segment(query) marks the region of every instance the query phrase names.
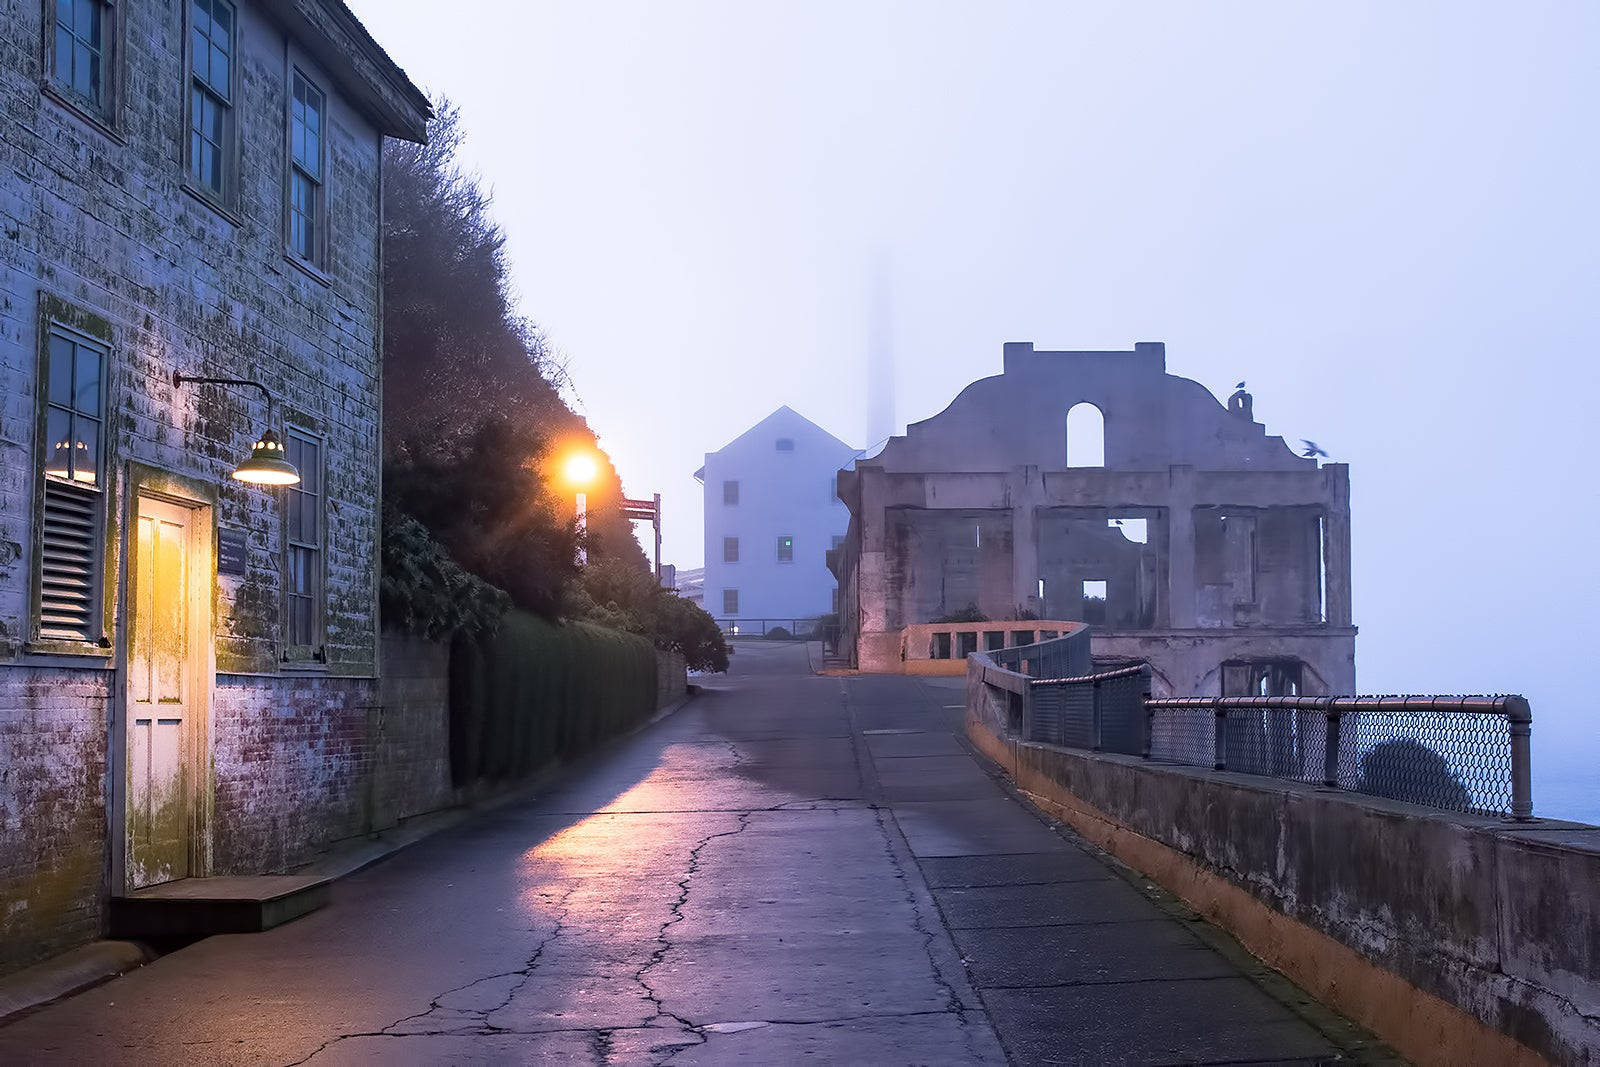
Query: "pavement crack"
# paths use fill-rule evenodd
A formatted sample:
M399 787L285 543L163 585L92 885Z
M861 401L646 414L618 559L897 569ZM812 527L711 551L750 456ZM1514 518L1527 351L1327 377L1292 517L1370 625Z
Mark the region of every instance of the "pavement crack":
M981 1059L974 1044L966 1007L955 987L945 975L933 950L934 943L943 927L936 917L931 923L912 887L911 876L893 845L893 830L887 822L894 817L887 809L874 806L874 817L883 840L884 849L913 917L912 927L921 937L922 947L934 982L944 996L947 1006L942 1012L917 1014L948 1014L956 1017L969 1053Z
M560 898L556 920L550 931L538 941L531 953L520 968L479 977L433 995L426 1009L403 1017L377 1030L342 1034L326 1041L306 1056L287 1066L292 1067L307 1063L328 1049L346 1040L366 1037L458 1036L489 1035L509 1031L488 1022L490 1016L508 1006L532 976L546 950L565 930L570 898L577 887L570 884ZM484 984L513 978L499 1002L488 1007L451 1007L443 1003L446 999ZM417 1024L403 1030L398 1029L412 1023ZM439 1025L426 1025L430 1021Z
M651 1022L664 1018L677 1024L704 1042L704 1034L695 1024L667 1009L658 993L647 977L651 971L661 963L672 946L670 932L672 927L684 920L683 909L688 901L694 876L698 872L701 852L713 841L742 834L748 827L754 811L746 810L738 812L738 824L735 828L704 835L690 850L684 876L677 881L678 897L669 905L669 914L658 929L656 936L657 947L634 974L633 979L644 991L656 1011Z

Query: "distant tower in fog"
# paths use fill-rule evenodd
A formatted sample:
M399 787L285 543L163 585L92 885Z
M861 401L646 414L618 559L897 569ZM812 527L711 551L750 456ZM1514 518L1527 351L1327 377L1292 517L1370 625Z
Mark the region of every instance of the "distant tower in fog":
M886 253L879 253L875 258L870 286L868 313L867 403L866 447L870 453L896 432L895 407L895 366L892 325L892 303L889 259Z

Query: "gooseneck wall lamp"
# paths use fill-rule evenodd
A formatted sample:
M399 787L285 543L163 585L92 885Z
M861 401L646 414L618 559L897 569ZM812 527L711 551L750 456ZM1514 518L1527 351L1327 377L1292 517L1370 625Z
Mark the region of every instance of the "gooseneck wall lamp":
M258 382L242 379L185 375L174 371L173 380L175 388L188 384L208 384L259 389L267 402L267 427L252 447L250 456L233 471L232 478L243 482L265 485L291 485L300 483L300 476L296 468L288 461L285 446L272 428L273 401L267 389Z

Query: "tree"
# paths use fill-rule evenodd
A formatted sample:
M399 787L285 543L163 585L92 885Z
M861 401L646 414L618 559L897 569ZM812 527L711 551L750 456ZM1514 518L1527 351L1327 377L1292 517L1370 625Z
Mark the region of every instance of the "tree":
M384 153L384 497L392 521L416 520L451 561L508 594L515 604L553 620L563 612L563 594L576 576L572 494L552 483L552 470L564 451L577 446L599 452L593 433L560 396L566 376L539 330L516 310L505 253L505 236L489 214L490 195L457 161L462 137L458 110L446 100L438 102L426 145L390 144ZM594 559L617 557L644 568L643 556L616 504L621 484L607 461L598 484L589 488L588 554ZM442 610L449 596L416 581L418 574L444 574L439 565L390 584L393 597L417 597L414 609L425 614ZM403 600L395 605L401 618L413 617ZM426 630L434 627L425 617L412 620Z
M597 560L585 567L567 598L570 613L577 617L651 638L659 649L682 652L690 669L711 672L727 671L731 650L712 617L700 607L661 587L647 569L642 569L623 559Z

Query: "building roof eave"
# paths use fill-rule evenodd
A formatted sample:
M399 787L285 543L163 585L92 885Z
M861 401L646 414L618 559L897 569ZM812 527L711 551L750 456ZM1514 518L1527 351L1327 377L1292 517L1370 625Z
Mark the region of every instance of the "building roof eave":
M326 68L345 94L374 124L384 135L425 144L427 123L434 113L427 97L383 49L343 0L263 0L263 7L289 30L299 44Z

